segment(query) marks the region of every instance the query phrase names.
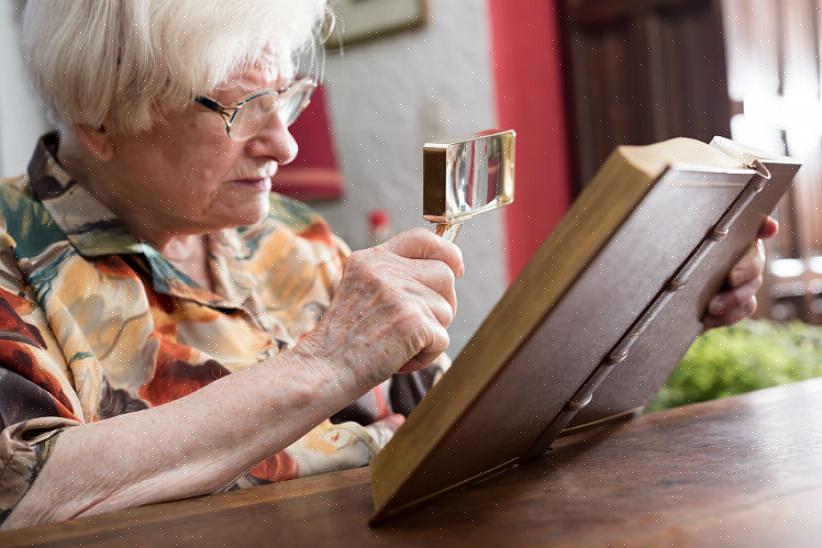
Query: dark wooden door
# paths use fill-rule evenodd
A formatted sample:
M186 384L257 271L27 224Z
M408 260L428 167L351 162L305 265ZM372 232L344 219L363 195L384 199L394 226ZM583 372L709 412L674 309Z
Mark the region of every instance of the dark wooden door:
M570 143L575 165L575 188L580 190L615 146L623 144L645 144L678 136L687 136L706 141L715 135L730 136L730 103L728 98L721 8L718 0L562 0L561 17L565 40L565 54L569 84Z

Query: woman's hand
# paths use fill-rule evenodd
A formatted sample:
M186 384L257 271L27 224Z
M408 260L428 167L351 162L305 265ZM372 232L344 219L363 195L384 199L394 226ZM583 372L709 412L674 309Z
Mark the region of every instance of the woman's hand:
M412 371L429 365L449 344L447 328L453 320L456 310L455 278L463 275L464 269L461 251L456 245L436 236L426 229L419 228L402 233L378 246L353 253L346 262L340 283L330 306L319 325L294 350L322 360L331 368L330 374L341 381L341 375L348 377L360 391L366 390L398 371Z
M763 282L763 272L765 264L765 250L763 240L771 237L778 232L778 224L772 217L766 217L759 231L758 236L745 254L731 269L726 279L726 285L730 288L717 294L710 302L704 322L705 329L731 325L754 313L757 305L756 294Z

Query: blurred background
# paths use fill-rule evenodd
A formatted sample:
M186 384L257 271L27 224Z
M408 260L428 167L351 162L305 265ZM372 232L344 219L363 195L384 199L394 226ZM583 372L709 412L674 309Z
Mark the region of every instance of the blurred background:
M706 141L719 134L776 153L800 158L804 164L791 191L777 209L781 232L768 243L769 259L757 320L713 332L695 345L655 405L675 405L821 374L822 270L822 0L338 0L338 24L326 53L324 83L308 112L293 127L302 153L278 178L279 191L310 202L354 248L371 245L400 230L421 225L421 145L429 139L459 137L489 127L514 128L518 134L516 203L504 211L477 218L464 228L459 241L467 260L467 277L459 282L460 311L452 330L452 356L458 352L609 153L616 145L649 143L683 135ZM37 136L49 127L26 81L18 49L20 0L4 0L0 10L0 176L23 172Z

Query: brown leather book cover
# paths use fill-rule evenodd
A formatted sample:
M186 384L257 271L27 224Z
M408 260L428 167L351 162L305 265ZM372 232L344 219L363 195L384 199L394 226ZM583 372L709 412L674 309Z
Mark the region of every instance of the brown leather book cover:
M742 199L725 214L727 234L723 233L724 228L708 235L683 269L682 275L675 279L658 294L655 302L665 301L658 314L642 328L643 332L632 341L624 359L609 371L596 371L588 384L597 384L596 376L602 378L589 404L575 415L568 431L635 409L639 410L647 404L665 383L694 340L704 330L701 321L710 300L722 286L726 274L756 235L764 217L772 210L789 185L799 166L793 163L763 161L761 165L770 176L770 180L758 179L753 182L764 186L760 192Z
M658 390L702 328L700 321L708 301L721 285L726 272L753 240L761 221L787 189L799 165L788 158L767 160L724 139L710 145L688 139L677 139L643 147L618 147L499 302L448 371L372 463L371 479L375 508L372 523L459 485L544 453L562 432L638 411Z

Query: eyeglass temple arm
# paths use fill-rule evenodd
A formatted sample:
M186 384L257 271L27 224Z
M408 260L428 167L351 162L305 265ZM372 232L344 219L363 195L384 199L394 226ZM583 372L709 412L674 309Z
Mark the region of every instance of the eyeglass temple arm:
M199 96L195 98L196 102L209 109L219 113L224 116L230 117L233 115L233 111L238 107L233 107L229 108L224 106L218 102L208 97L203 96Z

